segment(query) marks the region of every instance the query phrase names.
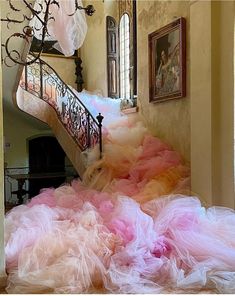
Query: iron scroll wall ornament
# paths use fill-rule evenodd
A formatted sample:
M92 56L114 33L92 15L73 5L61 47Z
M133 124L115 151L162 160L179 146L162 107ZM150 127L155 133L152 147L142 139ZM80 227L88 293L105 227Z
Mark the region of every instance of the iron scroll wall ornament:
M39 9L34 9L33 6L32 1L28 0L20 0L25 5L26 13L23 13L15 4L15 2L13 6L13 0L7 0L9 4L11 11L20 15L20 19L17 19L9 17L9 13L5 18L1 18L1 22L7 22L7 28L10 29L10 24L22 24L26 21L32 21L35 17L40 25L39 29L35 27L31 27L28 25L23 26L22 33L16 32L9 36L4 44L0 45L5 48L6 54L4 61L6 66L13 66L8 64L8 58L15 64L28 65L33 63L39 59L43 50L45 43L45 38L49 35L48 30L48 22L54 20L54 19L50 12L50 7L53 5L57 6L60 10L60 5L59 0L42 0L43 6L40 2L38 5ZM39 51L33 60L27 62L19 51L15 49L11 49L11 41L15 38L19 38L24 39L27 44L30 44L33 37L34 37L35 31L41 31L40 49ZM92 16L95 11L93 5L89 5L85 7L83 7L78 4L78 0L74 0L74 13L67 15L71 17L79 10L84 10L88 16ZM30 14L30 16L27 15Z

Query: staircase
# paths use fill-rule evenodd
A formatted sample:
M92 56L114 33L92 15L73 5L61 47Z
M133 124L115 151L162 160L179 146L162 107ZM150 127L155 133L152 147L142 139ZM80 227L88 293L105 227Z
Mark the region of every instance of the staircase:
M24 67L19 86L16 93L15 102L19 108L23 111L48 124L57 138L58 141L64 150L81 178L85 170L84 160L83 162L82 152L98 144L100 149L100 156L102 151L102 116L100 113L95 120L86 107L74 93L70 87L66 85L52 67L40 59L35 62ZM30 61L34 58L33 55L29 54L26 61Z

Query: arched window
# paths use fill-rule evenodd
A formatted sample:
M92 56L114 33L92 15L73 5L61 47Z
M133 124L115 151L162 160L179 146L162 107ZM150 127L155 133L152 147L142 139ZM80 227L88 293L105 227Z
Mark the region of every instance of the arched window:
M125 99L129 99L131 98L130 87L130 21L128 13L124 13L121 18L120 20L119 31L119 55L120 63L119 61L120 71L120 97Z
M108 97L115 98L122 97L120 98L131 100L133 106L136 106L137 84L137 52L136 16L136 0L118 0L118 15L117 20L111 16L107 16L106 26L107 34L107 56L108 90Z

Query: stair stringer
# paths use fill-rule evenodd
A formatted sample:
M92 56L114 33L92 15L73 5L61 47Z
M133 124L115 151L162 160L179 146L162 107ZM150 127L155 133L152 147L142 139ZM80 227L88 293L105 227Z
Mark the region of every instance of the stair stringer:
M68 132L58 117L56 112L53 107L43 100L24 90L20 87L18 87L15 98L15 102L20 110L25 112L38 119L48 124L52 130L61 146L70 160L78 174L81 179L85 171L85 167L82 155L82 151L78 145L69 134Z

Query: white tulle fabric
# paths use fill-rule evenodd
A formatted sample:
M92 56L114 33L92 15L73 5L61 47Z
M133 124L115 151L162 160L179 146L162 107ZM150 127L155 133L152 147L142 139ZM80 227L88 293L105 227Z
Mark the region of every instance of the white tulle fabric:
M74 51L81 47L84 41L87 31L87 24L85 14L83 10L77 10L73 16L68 16L74 13L75 9L74 0L57 0L59 7L55 4L52 3L50 6L50 17L54 18L48 21L48 31L49 35L46 35L46 40L53 41L59 41L53 45L57 50L61 52L66 56L72 56L74 53ZM39 20L35 18L32 23L33 26L38 29L41 28L41 24ZM37 39L41 40L42 33L41 30L34 30L34 34ZM39 4L43 5L44 1L38 0L35 5L35 9L40 9ZM78 0L78 5L82 7L82 1ZM43 12L39 15L43 20ZM43 10L45 13L45 8Z
M125 120L126 118L121 116L120 111L120 109L121 99L113 99L99 95L90 93L85 90L81 91L83 92L78 92L74 89L72 89L72 90L86 107L93 116L95 118L100 112L104 117L102 124L105 127L109 127L113 122L117 122L118 120L119 124L121 120Z

